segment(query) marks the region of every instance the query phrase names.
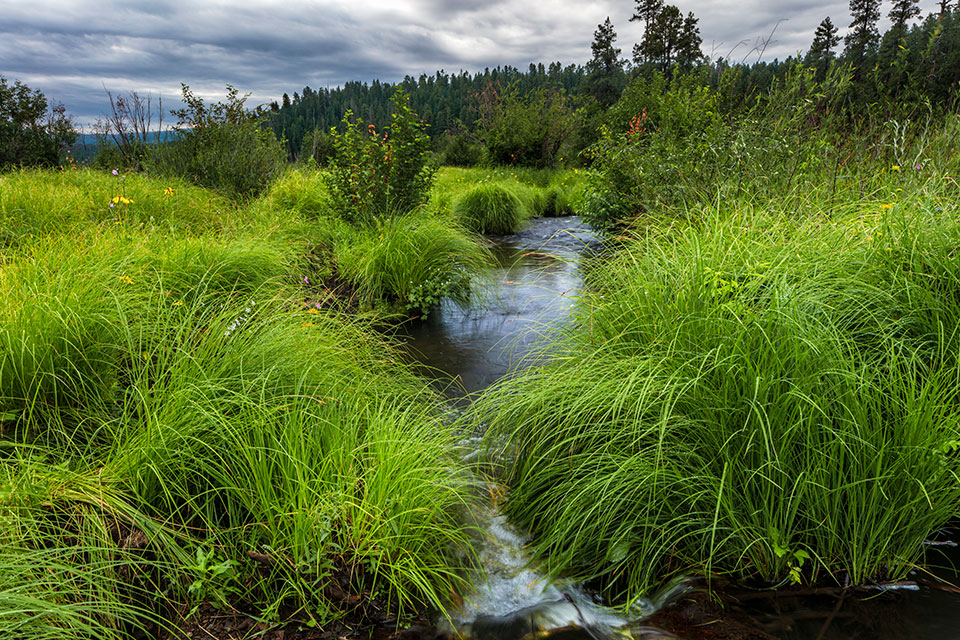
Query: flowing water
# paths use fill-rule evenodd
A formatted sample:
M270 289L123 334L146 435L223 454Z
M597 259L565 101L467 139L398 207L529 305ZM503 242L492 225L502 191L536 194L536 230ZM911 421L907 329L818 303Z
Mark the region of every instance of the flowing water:
M550 333L570 321L570 314L583 281L580 260L600 248L597 236L576 217L534 219L526 229L514 235L490 238L497 261L490 294L479 304L465 310L447 301L424 322L408 327L408 344L417 361L443 385L453 404L463 408L471 397L511 371L535 351L542 348ZM679 637L638 623L683 591L682 586L669 589L649 602L639 602L626 615L604 606L577 584L546 578L525 551L526 536L508 523L492 498L480 522L486 533L480 556L488 574L451 617L456 632L480 640L510 640L545 632L555 639L593 639L626 636L649 639ZM960 594L906 583L890 590L861 593L851 597L784 595L764 591L751 601L736 604L737 615L767 637L788 640L818 640L856 638L960 638ZM957 572L947 568L940 575L956 584ZM736 635L730 628L725 638L765 636ZM501 492L500 487L490 486L492 497ZM699 631L690 637L713 637Z

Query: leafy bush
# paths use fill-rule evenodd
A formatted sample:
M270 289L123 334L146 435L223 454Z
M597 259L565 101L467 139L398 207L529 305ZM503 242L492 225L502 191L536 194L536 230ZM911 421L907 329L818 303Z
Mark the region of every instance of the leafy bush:
M455 166L466 167L475 166L481 162L483 150L480 145L475 142L466 134L462 133L450 136L445 141L444 146L440 154L440 163L445 166Z
M17 80L12 86L0 75L0 170L12 166L54 166L58 164L62 152L76 140L76 133L62 105L57 105L48 113L48 101L41 92L31 89Z
M467 192L453 202L453 213L467 228L480 233L507 234L519 230L526 218L523 203L517 195L504 184L488 183L477 186Z
M429 138L424 131L424 126L409 106L409 98L399 89L391 99L394 109L388 130L381 135L372 124L364 128L362 119L355 118L350 111L344 116L342 133L332 130L335 152L327 178L335 208L341 217L352 222L365 224L397 214L403 214L427 202L435 171L427 162L429 154Z
M498 164L537 167L555 167L559 161L561 148L574 130L575 116L563 91L541 89L525 95L513 92L502 96L489 86L480 96L480 117L478 121L489 161Z
M194 95L187 85L182 85L184 108L173 112L179 119L175 130L179 136L177 140L156 146L144 163L148 172L179 176L237 199L254 196L265 190L276 176L282 171L285 154L282 146L270 129L262 126L259 115L248 111L243 107L247 96L239 97L237 89L228 85L227 102L206 106L202 99Z

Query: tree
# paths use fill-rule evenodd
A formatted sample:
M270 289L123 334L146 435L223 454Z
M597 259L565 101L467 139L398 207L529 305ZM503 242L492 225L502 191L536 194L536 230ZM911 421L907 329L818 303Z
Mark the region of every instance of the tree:
M607 107L615 103L619 96L625 83L622 62L619 58L621 49L613 47L617 35L608 16L604 23L600 24L594 34L594 40L591 46L593 57L587 64L588 75L584 92L594 97L601 106Z
M647 45L649 36L652 34L652 26L656 18L662 10L664 6L663 0L635 0L636 6L633 16L631 16L630 21L640 21L644 23L644 35L641 43L634 45L633 54L634 63L638 65L651 61L648 53L649 49Z
M665 72L675 63L689 67L704 59L700 48L702 41L699 33L698 20L691 11L685 18L676 5L664 5L660 2L638 2L638 10L633 19L645 21L646 26L642 42L634 47L633 59L637 65L653 64Z
M820 24L815 32L813 41L804 60L805 64L816 69L817 78L821 80L825 77L828 67L834 56L833 50L839 43L838 29L827 16Z
M704 57L701 49L702 41L699 31L698 24L698 20L691 11L689 12L683 22L677 55L677 61L681 66L690 67L702 61Z
M876 25L880 17L880 0L850 0L849 6L852 20L849 26L850 30L844 39L845 47L844 56L858 71L862 69L866 60L876 49L879 39L879 33Z
M894 0L893 7L888 15L891 21L890 31L895 32L897 39L902 39L906 30L907 24L911 19L920 15L920 9L917 5L919 0Z
M77 139L71 119L61 103L48 110L47 98L40 91L31 89L18 80L11 85L4 77L0 75L0 169L17 165L53 166L58 163L62 152Z

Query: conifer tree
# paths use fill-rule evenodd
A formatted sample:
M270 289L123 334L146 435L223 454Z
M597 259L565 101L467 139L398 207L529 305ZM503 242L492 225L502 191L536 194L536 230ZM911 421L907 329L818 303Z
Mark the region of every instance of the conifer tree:
M845 47L844 56L858 71L858 75L868 57L874 53L879 40L879 33L877 27L877 23L880 17L880 0L850 0L849 6L852 19L849 33L844 37Z
M816 69L817 78L822 80L830 63L834 56L833 50L839 43L838 29L828 16L821 22L816 31L810 48L804 60L805 64Z
M653 26L654 22L664 7L664 0L635 0L636 6L634 14L629 21L640 21L644 23L644 35L641 42L634 45L633 54L633 60L635 64L639 65L647 62L651 62L650 51L652 47L651 38L653 34Z
M689 67L694 65L701 61L704 57L701 50L702 40L699 31L698 20L692 12L688 12L682 27L679 47L677 55L677 62L683 66Z
M892 23L890 31L894 31L898 40L904 36L909 20L920 15L920 9L917 5L919 0L894 0L893 7L888 15Z
M585 92L595 97L600 105L606 107L615 103L619 96L624 84L623 63L619 58L621 49L614 47L617 35L608 16L604 23L600 24L594 34L594 40L591 46L593 57L587 65L588 76L586 80Z

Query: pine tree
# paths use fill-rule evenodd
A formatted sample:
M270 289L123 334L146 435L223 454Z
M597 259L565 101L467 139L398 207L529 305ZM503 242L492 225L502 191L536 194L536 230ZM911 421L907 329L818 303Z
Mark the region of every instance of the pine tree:
M917 5L919 0L894 0L893 7L888 15L892 24L890 30L895 32L898 40L904 36L909 20L920 15L920 9Z
M683 23L683 16L675 5L666 5L655 18L649 30L645 35L643 45L646 59L657 64L664 71L668 70L675 61L682 37Z
M858 71L858 75L868 57L872 55L876 48L879 40L879 33L877 27L877 23L880 17L880 0L850 0L849 6L852 19L849 33L844 37L845 47L844 56Z
M644 23L644 35L641 43L635 44L633 51L633 57L634 63L638 65L652 61L649 54L651 47L651 40L654 22L665 6L663 0L635 0L636 4L635 12L629 21L640 21Z
M699 31L698 20L691 11L689 12L684 20L680 35L678 50L676 58L678 63L687 67L695 65L704 58L701 48L702 42Z
M828 16L821 22L816 31L810 48L804 60L805 64L816 69L817 78L823 80L830 63L834 56L833 50L839 43L838 29Z
M584 90L588 95L593 95L601 106L607 107L615 103L619 97L625 82L623 70L623 63L619 57L621 49L614 47L617 35L608 16L604 23L600 24L594 34L594 40L591 46L593 57L586 65L588 73Z
M622 67L619 59L620 49L613 46L617 36L610 19L608 15L604 23L600 24L594 34L594 38L591 48L593 57L587 66L592 71L600 71L609 74Z

